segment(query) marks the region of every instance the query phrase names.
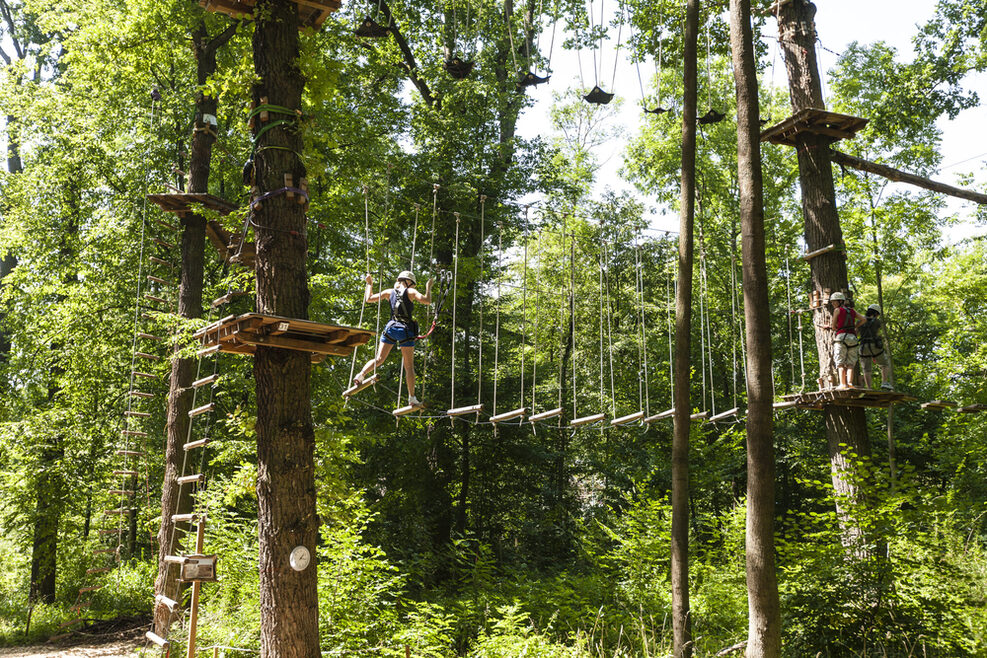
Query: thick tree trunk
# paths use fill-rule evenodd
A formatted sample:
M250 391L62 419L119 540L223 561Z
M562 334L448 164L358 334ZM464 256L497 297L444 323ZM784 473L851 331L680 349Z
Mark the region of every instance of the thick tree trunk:
M839 220L828 141L826 137L802 133L796 138L804 218L804 235L807 249L811 252L831 244L844 244ZM815 51L816 33L814 23L815 6L807 0L792 0L781 4L778 15L779 29L779 43L783 49L789 80L793 114L808 108L824 108ZM838 498L837 508L842 524L845 543L854 543L860 530L852 526L842 500L860 498L860 492L846 475L855 456L866 457L871 454L864 409L827 405L823 412L826 426L833 484ZM844 291L849 288L845 252L837 250L817 256L810 261L812 286L816 290ZM829 308L816 310L814 321L821 377L829 377L835 371L831 333L828 329L830 318Z
M748 352L746 365L748 388L747 437L747 499L746 564L749 610L749 627L746 654L749 658L777 658L781 650L781 625L778 590L774 556L774 486L775 468L773 438L773 399L769 297L766 266L761 159L759 136L759 106L749 0L731 0L731 45L737 101L738 143L738 177L742 242L742 257L745 324Z
M161 502L161 522L158 534L159 566L154 592L178 601L181 586L175 566L165 562L163 558L177 549L177 542L189 535L189 523L173 524L171 515L191 512L192 503L190 486L180 487L176 481L181 474L185 453L183 446L189 435L190 419L188 413L192 408L194 390L191 385L196 376L197 359L177 356L180 348L176 345L176 356L172 359L166 429L165 464ZM201 215L191 214L182 217L181 256L178 313L183 318L201 318L204 277L205 220ZM207 193L212 149L215 139L210 126L203 119L204 115L217 115L217 100L199 91L196 100L195 130L192 137L187 189L191 193ZM199 26L192 38L197 62L197 82L201 88L216 69L216 51L231 36L233 27L211 41L204 25ZM173 614L166 606L156 606L154 619L155 633L166 638L177 609Z
M33 603L54 603L56 594L58 528L62 505L61 500L64 487L58 462L62 456L62 449L59 443L44 447L41 454L41 463L47 466L39 472L35 492L36 507L32 547L30 587L29 599Z
M315 443L310 398L311 356L305 352L259 347L254 362L258 411L257 421L261 644L263 658L320 658L318 619L317 574L315 560L318 526L314 474ZM306 319L309 301L306 266L307 244L305 207L295 200L276 193L254 211L256 246L257 310L261 313ZM253 44L254 66L258 81L254 88L254 100L259 104L264 96L270 104L295 110L300 108L305 81L298 66L299 51L297 6L289 0L262 0L258 6ZM257 136L256 185L260 195L284 188L287 173L296 185L306 175L299 154L304 146L298 124L291 121ZM306 548L312 563L300 571L290 567L289 557L297 546ZM264 124L256 121L255 136Z
M694 232L697 94L697 52L699 0L687 0L683 55L684 81L682 138L682 156L678 282L676 293L674 425L671 462L672 474L671 576L672 596L673 658L689 658L692 654L691 622L689 596L689 448L691 404L691 329Z
M7 152L7 171L11 174L17 174L23 170L19 147L19 142L15 135L15 126L17 118L11 115L6 115ZM17 264L17 258L12 254L0 253L0 285L2 287L4 278L14 270ZM0 308L0 364L7 362L11 345L9 336L4 332L3 321L4 312Z

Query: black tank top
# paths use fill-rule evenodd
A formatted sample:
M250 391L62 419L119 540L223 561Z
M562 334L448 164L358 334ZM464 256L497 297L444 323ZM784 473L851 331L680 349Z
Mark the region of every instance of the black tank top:
M391 319L401 323L408 324L412 322L414 304L408 295L409 289L405 288L399 291L395 287L390 297L391 315Z

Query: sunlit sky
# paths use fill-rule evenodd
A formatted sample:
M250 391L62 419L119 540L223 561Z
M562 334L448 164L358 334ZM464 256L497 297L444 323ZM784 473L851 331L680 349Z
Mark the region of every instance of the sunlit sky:
M818 0L816 20L819 41L817 51L821 71L824 77L824 95L828 97L827 72L835 66L839 54L852 42L870 43L881 40L896 48L902 61L913 58L912 41L918 26L933 16L934 2L902 2L898 0ZM618 176L628 139L636 133L643 116L640 110L640 93L635 66L626 60L618 62L616 78L611 89L610 80L613 73L614 53L612 40L602 50L603 88L616 93L624 102L616 121L624 130L624 138L613 140L595 150L595 154L601 164L597 194L607 186L619 190L632 188ZM983 106L962 112L954 121L940 120L939 127L943 133L943 166L934 179L956 185L958 175L973 173L980 184L987 182L984 166L987 155L987 130L983 129L985 112ZM553 75L549 84L538 86L531 92L537 103L526 112L519 125L522 136L553 133L549 113L553 91L560 92L569 87L580 87L580 60L576 53L560 49L561 35L557 35L552 62ZM978 227L971 223L975 204L957 200L950 202L947 211L966 219L962 225L950 231L947 237L950 241L975 234L987 234L987 227ZM666 209L655 207L650 219L653 229L677 230L679 217ZM787 81L777 46L771 42L770 56L777 59L777 72L765 74L777 85L786 86ZM987 103L987 75L970 76L967 85L980 91L982 103ZM591 53L583 52L581 61L584 82L591 86L592 66ZM646 78L654 69L654 63L642 64L642 74ZM773 36L776 32L770 20L766 34ZM704 43L700 43L700 56L704 49Z

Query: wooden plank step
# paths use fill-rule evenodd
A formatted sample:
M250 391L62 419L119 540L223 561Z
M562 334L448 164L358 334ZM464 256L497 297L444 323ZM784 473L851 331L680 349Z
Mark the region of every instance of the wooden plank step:
M375 374L365 379L361 384L354 384L347 389L342 394L344 398L348 398L365 389L376 384L379 380L379 374Z
M170 646L170 642L166 639L158 635L151 631L147 631L144 636L150 641L159 647L163 650L168 648Z
M80 614L83 610L91 607L92 603L91 601L82 601L72 605L69 609Z
M158 375L150 373L139 371L134 371L131 373L135 376L144 378L149 379L153 379L158 380Z
M449 409L446 413L449 416L458 416L467 415L473 413L480 413L483 409L484 404L473 405Z
M196 380L192 383L192 388L198 388L215 382L219 380L220 374L214 374L209 376Z
M124 417L131 417L148 418L152 416L152 414L147 412L133 411L129 410L124 412Z
M92 551L93 555L106 554L114 554L118 551L114 547L109 549L97 549Z
M689 417L691 421L696 422L707 419L709 415L709 411L703 411L693 414Z
M132 490L116 489L107 490L110 495L123 495L128 496L132 495L136 492Z
M489 419L494 424L522 417L527 413L527 407L522 407L510 411L493 416Z
M81 594L90 592L97 591L103 588L103 586L90 586L81 588L77 591Z
M403 407L398 408L392 411L392 414L397 417L400 417L406 415L423 408L422 405L408 405Z
M797 406L798 403L795 401L783 401L779 402L775 402L772 406L774 410L785 410Z
M188 412L189 417L195 417L213 411L215 407L215 403L209 403L193 409Z
M210 441L209 439L202 439L190 442L183 444L183 449L187 451L193 449L202 448L208 445Z
M731 418L736 417L739 411L739 407L733 408L715 415L709 418L709 422L717 422Z
M121 534L125 532L124 530L120 529L103 529L98 531L98 534L102 535Z
M119 456L134 456L136 457L143 456L145 453L141 451L127 450L116 450L115 454Z
M193 474L195 475L184 476L176 478L176 482L180 485L195 483L200 483L204 482L205 478L204 474Z
M920 405L920 409L944 410L954 408L958 406L956 402L941 400L933 400Z
M250 293L246 291L232 291L218 298L214 299L211 303L211 307L214 308L227 304L239 297L248 296Z
M152 256L148 258L152 263L168 267L173 269L174 265L167 261L157 257Z
M102 573L106 573L112 571L114 567L99 567L97 568L93 568L87 569L85 573L88 575Z
M963 413L976 413L984 411L987 411L987 404L982 404L978 403L965 406L960 408L959 411Z
M142 332L138 332L138 337L149 340L159 341L163 338L152 334Z
M562 408L557 408L534 414L528 418L532 423L557 417L562 415Z
M161 357L160 356L148 353L138 351L133 354L138 357L153 361L160 361Z
M611 420L611 426L620 426L632 423L643 419L645 414L644 410Z
M169 300L153 295L146 293L142 296L146 299L153 302L163 304L170 304Z
M147 398L153 398L156 394L154 393L138 391L130 391L128 395L132 397Z
M150 435L146 432L133 430L122 430L120 435L126 436L147 437Z
M173 282L153 275L147 275L147 279L152 282L157 283L161 285L173 286L174 284Z
M168 555L164 558L164 562L171 564L185 564L187 560L186 556Z
M197 350L196 355L201 358L202 357L212 355L217 353L221 350L221 345L217 344L208 347Z
M645 422L649 424L656 421L671 418L674 416L675 410L676 409L672 408L651 416L645 419Z
M158 245L168 249L175 249L175 245L164 240L157 238L152 238L153 242Z
M188 523L196 521L199 515L192 513L188 513L186 514L176 514L171 516L172 522L177 523Z
M158 605L162 605L166 607L171 611L174 611L178 605L178 602L163 595L155 595L155 601Z
M111 472L115 476L132 477L136 477L140 474L135 470L115 470Z
M603 420L605 416L604 412L592 415L576 418L570 421L569 427L580 427Z
M104 515L110 516L123 515L129 513L131 509L125 508L114 508L116 509L105 510L103 511Z

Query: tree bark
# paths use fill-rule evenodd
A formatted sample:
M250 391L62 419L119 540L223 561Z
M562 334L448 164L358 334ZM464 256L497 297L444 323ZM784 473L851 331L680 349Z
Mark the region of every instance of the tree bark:
M689 572L689 447L691 404L691 329L694 235L697 92L697 53L699 0L687 0L683 55L684 81L678 280L676 295L674 424L671 463L672 474L671 575L672 597L673 658L689 658L692 654L692 647L688 576Z
M796 138L804 220L804 234L807 250L812 251L831 244L844 244L836 204L828 138L801 132ZM781 4L778 14L779 36L789 80L793 114L808 108L824 109L815 51L816 33L814 23L815 6L807 0L792 0ZM826 427L833 485L837 496L837 506L845 544L855 543L860 533L849 520L844 500L860 500L861 493L846 475L855 456L866 457L871 453L864 409L826 405L823 411ZM848 279L845 252L837 250L817 256L810 261L811 279L815 290L847 291ZM829 377L835 371L831 333L827 328L831 319L829 308L815 311L814 325L821 377Z
M746 654L747 658L777 658L781 652L781 622L774 554L774 492L775 464L773 438L773 402L769 285L766 268L762 173L759 134L759 104L751 21L750 0L731 0L731 45L737 102L738 140L738 178L742 243L742 272L746 339L748 351L746 364L748 401L747 421L747 488L746 563L749 615L749 627Z
M178 356L181 346L177 346L171 369L166 427L165 469L162 487L160 528L158 532L159 564L155 592L173 600L178 600L181 586L175 566L165 562L164 558L175 551L178 540L188 535L190 527L189 523L173 524L171 515L191 512L192 505L191 486L178 486L176 478L181 476L185 452L183 446L189 435L190 419L188 413L193 407L194 390L191 385L196 375L197 359ZM204 115L217 115L217 98L203 94L201 89L217 68L216 52L233 35L235 24L211 40L203 23L193 35L193 45L197 63L197 83L200 89L196 98L195 128L191 144L187 190L192 193L207 193L212 151L215 138L212 128L203 119ZM205 218L197 214L189 214L182 217L181 256L178 313L182 318L201 318L204 277ZM155 633L162 637L167 637L170 626L179 610L172 612L165 606L156 606L154 614Z
M318 619L317 574L315 559L318 527L314 473L315 442L310 399L311 366L309 353L259 346L254 363L258 412L257 422L261 644L261 656L267 658L320 658ZM282 194L274 194L253 212L256 243L257 310L261 313L306 319L309 301L306 266L307 246L305 206ZM289 0L262 0L258 6L253 45L254 68L258 79L253 91L255 103L265 96L270 104L299 110L305 82L298 65L298 6ZM261 133L262 121L255 122L257 194L280 191L285 185L285 174L290 174L295 185L306 175L300 156L303 146L299 125L288 116L279 115L290 122ZM295 546L307 548L312 562L299 572L290 566L289 557Z

